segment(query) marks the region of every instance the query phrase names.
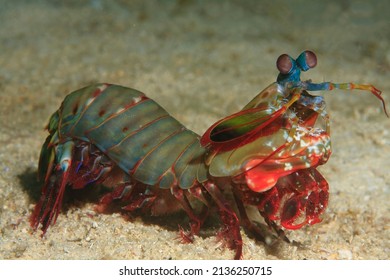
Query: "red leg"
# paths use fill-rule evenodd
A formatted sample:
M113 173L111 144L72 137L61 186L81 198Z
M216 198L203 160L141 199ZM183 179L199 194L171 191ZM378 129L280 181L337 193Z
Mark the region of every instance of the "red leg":
M223 241L226 246L231 249L235 250L235 255L234 259L242 259L242 247L243 243L240 231L240 224L238 219L232 208L230 206L228 202L224 199L223 195L215 184L211 183L206 183L204 186L207 191L210 195L216 204L218 208L220 217L224 227L218 235Z
M132 212L133 211L137 209L141 209L142 208L146 209L150 208L151 204L153 203L156 198L157 197L153 194L146 194L142 193L138 195L133 197L132 198L130 202L130 203L123 207L122 208L123 210Z
M274 220L278 219L277 214L280 203L278 193L275 188L263 193L254 192L244 185L235 185L233 189L235 200L240 213L242 223L244 227L252 232L258 240L265 243L265 239L264 235L259 227L254 224L249 218L246 213L245 205L252 205L256 206L259 210L260 215L263 217L268 226L276 232L279 238L281 238L285 241L290 243L289 239L285 235L284 231L276 224Z
M245 229L249 230L251 232L255 235L256 239L260 241L265 243L265 238L259 227L254 224L249 218L246 211L245 207L243 203L242 198L236 191L233 191L234 196L236 204L240 214L240 218L241 222ZM235 188L232 190L236 190Z
M199 216L195 213L188 199L183 190L177 186L172 189L172 193L178 201L185 212L186 212L190 219L190 232L183 231L185 230L179 224L179 233L183 243L192 243L194 239L194 235L199 235L200 228L206 218L208 214L208 208L204 205L201 212Z

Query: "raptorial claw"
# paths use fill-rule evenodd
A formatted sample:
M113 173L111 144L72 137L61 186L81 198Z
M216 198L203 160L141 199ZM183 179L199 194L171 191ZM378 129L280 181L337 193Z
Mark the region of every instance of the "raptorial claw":
M328 184L319 172L314 168L309 168L298 171L291 174L280 179L274 188L264 193L262 202L258 205L259 212L267 219L279 222L281 226L287 229L294 230L298 229L306 225L312 225L321 221L321 216L327 207L328 201Z

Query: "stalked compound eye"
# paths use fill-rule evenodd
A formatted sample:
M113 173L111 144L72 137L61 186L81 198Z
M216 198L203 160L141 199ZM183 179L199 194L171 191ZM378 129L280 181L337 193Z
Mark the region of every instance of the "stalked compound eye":
M279 56L276 63L277 68L280 72L282 74L287 74L292 70L293 66L292 58L288 55L287 54L283 54Z
M302 52L296 60L296 61L300 68L304 71L306 71L310 69L315 67L317 64L317 58L315 54L311 51L305 50L307 51Z

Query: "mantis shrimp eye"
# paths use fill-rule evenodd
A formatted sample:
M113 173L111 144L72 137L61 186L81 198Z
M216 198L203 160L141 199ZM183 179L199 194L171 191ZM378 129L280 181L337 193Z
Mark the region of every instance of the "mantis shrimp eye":
M298 64L303 71L306 71L310 69L315 67L317 63L317 59L315 54L311 51L305 50L307 51L302 52L296 60Z
M277 69L279 70L281 74L287 74L292 70L293 66L292 60L290 56L286 54L283 54L279 56L276 63Z

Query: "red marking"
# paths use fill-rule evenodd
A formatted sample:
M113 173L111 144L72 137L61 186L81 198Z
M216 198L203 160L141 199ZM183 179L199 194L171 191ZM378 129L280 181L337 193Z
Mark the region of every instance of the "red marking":
M112 114L105 118L105 119L101 124L100 122L99 126L93 127L85 132L87 134L88 134L93 130L102 125L108 121L118 116L124 112L125 111L139 104L144 101L150 99L145 96L140 96L141 100L138 102L137 103L133 102L126 105L123 108L119 113L117 112L112 113ZM128 129L124 130L127 131L127 130ZM122 131L124 132L123 129Z
M123 129L122 127L122 131L124 134L127 130L128 132L128 127L124 127Z
M101 109L99 112L99 116L101 117L106 113L105 109Z
M150 99L151 98L149 98L143 94L139 96L140 100L138 102L134 102L134 100L132 100L132 102L127 104L124 106L122 111L120 112L122 112L130 108L139 104L140 103Z
M105 83L107 84L102 84L106 86L106 87L103 91L99 88L98 88L92 93L92 97L95 98L99 95L110 86L112 85Z
M75 104L72 111L73 115L75 115L77 113L79 105L77 104Z

